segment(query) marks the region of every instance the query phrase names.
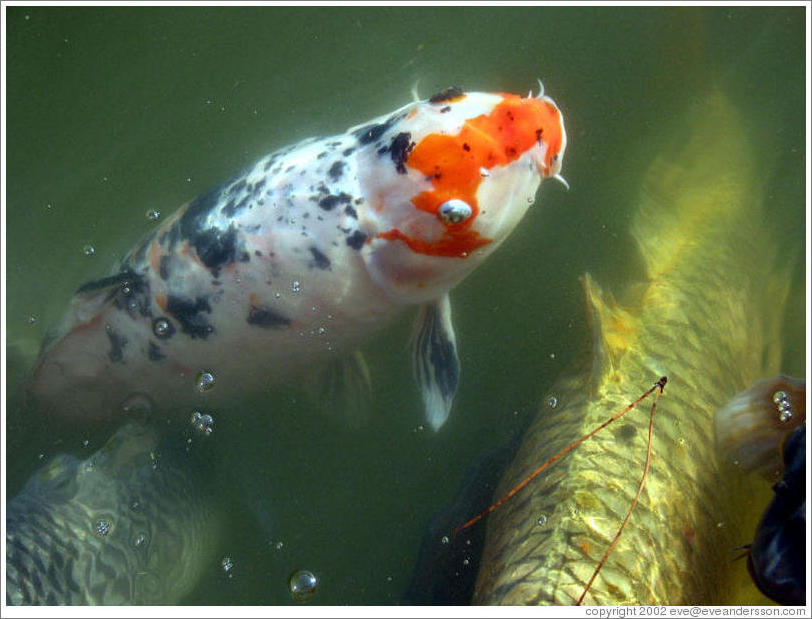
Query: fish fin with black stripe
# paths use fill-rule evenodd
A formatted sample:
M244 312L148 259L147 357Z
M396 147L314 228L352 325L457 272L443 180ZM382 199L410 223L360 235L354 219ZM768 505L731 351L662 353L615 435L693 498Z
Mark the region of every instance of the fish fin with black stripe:
M460 376L460 365L457 351L456 338L453 327L450 300L447 294L434 301L423 304L416 319L412 345L413 370L422 396L427 421L436 432L445 423L452 407Z

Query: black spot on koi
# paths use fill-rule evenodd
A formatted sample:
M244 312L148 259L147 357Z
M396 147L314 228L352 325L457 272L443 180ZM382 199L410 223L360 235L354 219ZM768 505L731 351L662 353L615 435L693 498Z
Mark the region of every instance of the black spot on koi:
M429 98L429 102L435 104L454 100L464 95L464 91L459 86L453 86L445 89L434 95Z
M171 295L167 297L167 311L177 320L181 327L181 331L189 335L193 338L197 338L206 339L210 334L214 332L214 327L210 325L202 312L211 313L211 308L206 297L198 297L193 301L189 299Z
M336 181L340 178L343 173L343 169L347 163L339 160L333 163L333 165L329 168L328 173L332 180Z
M347 245L356 250L360 250L363 246L367 239L367 235L363 233L356 229L351 235L346 238Z
M123 351L128 341L126 337L117 332L108 324L105 329L111 344L111 348L108 354L111 361L115 363L119 363L123 362Z
M348 204L352 201L352 197L344 192L336 195L331 194L319 199L318 204L322 209L329 211L339 204Z
M150 340L148 348L148 357L150 361L160 361L166 359L166 357L162 350L158 345L151 341Z
M285 327L292 323L290 319L278 313L266 306L255 306L251 305L246 321L249 324L263 328L270 329L280 329Z
M329 258L315 246L310 246L309 249L312 255L314 260L310 265L311 268L318 268L322 270L329 270L331 265Z

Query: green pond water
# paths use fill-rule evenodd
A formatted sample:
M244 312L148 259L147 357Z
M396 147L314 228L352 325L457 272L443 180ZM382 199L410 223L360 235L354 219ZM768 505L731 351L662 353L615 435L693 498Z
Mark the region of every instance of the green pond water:
M777 228L793 270L784 328L784 373L805 377L804 244L807 212L805 203L804 8L415 7L67 8L30 6L7 8L7 135L6 238L8 390L7 487L12 496L47 456L64 450L85 457L105 441L100 431L61 437L41 426L37 445L15 433L16 417L27 413L20 399L21 381L49 327L58 320L79 284L107 275L113 263L155 224L145 213L154 208L164 216L272 150L310 136L333 134L408 103L414 84L422 98L453 84L468 90L528 92L539 77L564 114L569 140L562 172L572 188L544 183L537 201L506 244L452 294L462 370L460 389L448 424L437 434L423 427L421 399L412 379L409 354L410 315L372 339L364 351L373 375L374 411L360 427L350 425L341 411L311 411L291 385L270 397L247 393L229 410L213 411L217 428L208 440L229 437L206 475L228 520L210 568L187 604L293 604L287 578L295 569L311 569L320 583L309 604L396 604L408 583L427 520L453 495L467 467L485 451L507 439L549 396L552 383L590 342L579 277L588 270L609 290L642 275L628 229L640 180L657 146L657 129L677 119L684 108L715 83L736 103L763 153L768 184L765 225ZM234 561L229 575L219 565L226 555Z

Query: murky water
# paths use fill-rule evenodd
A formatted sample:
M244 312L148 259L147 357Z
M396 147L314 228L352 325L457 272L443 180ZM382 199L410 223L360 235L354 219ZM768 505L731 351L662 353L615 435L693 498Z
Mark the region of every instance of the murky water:
M449 422L438 435L423 427L421 402L410 373L408 317L380 335L365 350L373 375L375 411L368 419L350 423L340 412L314 411L294 385L263 398L249 393L229 410L211 411L216 424L207 441L221 441L222 451L205 474L229 519L214 562L188 604L293 604L288 584L294 571L309 570L319 581L310 604L396 604L406 586L427 518L452 495L467 466L484 450L508 438L549 396L550 383L588 342L579 276L589 270L606 288L642 275L627 232L631 208L645 164L657 147L656 127L673 120L690 100L715 83L730 93L764 147L764 171L771 177L766 225L781 229L793 279L785 325L785 373L805 376L803 235L805 231L803 8L279 8L9 8L7 15L7 309L9 421L24 411L17 395L21 378L46 332L81 283L107 274L111 265L163 216L271 150L306 137L335 133L408 102L413 85L423 97L454 83L470 90L528 91L539 76L564 113L570 139L563 170L571 191L550 182L510 240L452 294L462 367L461 387ZM48 454L66 450L85 458L105 436L60 437L41 427L42 444L23 443L9 423L7 489L12 495Z

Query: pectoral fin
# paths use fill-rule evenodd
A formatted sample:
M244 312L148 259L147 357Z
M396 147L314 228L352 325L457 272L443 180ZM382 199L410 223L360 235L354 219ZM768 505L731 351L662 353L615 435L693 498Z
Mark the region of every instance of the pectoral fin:
M450 301L448 295L444 295L439 300L424 304L421 308L416 320L413 341L413 362L414 372L422 395L427 420L434 430L438 430L448 418L459 381L460 367L452 322Z
M361 427L367 422L371 408L371 381L368 366L361 352L357 350L347 357L332 361L322 368L318 379L321 385L321 401L329 404L331 410L337 410L344 414L349 426L356 428Z

